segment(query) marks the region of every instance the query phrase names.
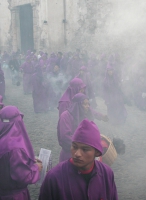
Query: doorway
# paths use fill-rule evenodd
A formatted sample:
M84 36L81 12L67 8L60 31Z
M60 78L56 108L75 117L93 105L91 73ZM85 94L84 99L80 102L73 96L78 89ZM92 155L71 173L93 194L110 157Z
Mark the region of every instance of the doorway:
M20 26L20 30L21 46L21 52L22 50L25 54L27 50L32 50L34 49L33 32L33 15L32 6L29 4L25 4L27 5L19 6L19 12Z

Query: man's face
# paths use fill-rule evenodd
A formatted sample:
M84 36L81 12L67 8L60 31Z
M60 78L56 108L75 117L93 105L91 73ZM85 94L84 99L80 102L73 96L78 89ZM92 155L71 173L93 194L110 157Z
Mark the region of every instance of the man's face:
M81 88L79 91L79 93L83 93L84 95L85 91L85 88Z
M82 143L76 142L72 142L71 151L73 162L76 167L80 170L89 170L92 166L94 162L95 156L99 155L99 152L96 151L95 148L92 147L88 145Z
M54 68L55 69L52 71L57 72L59 71L59 66L55 65Z
M90 100L86 99L82 102L82 106L86 114L88 111L90 106L89 101Z
M109 77L110 76L114 75L113 74L113 70L108 70Z

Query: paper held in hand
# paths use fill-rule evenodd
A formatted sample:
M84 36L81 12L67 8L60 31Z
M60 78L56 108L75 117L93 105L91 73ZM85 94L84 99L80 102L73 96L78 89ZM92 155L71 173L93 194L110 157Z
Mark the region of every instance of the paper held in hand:
M52 167L51 151L52 150L49 150L41 148L39 156L39 160L43 161L42 162L43 168L40 175L40 180L36 183L41 184L42 184L43 181L46 175L47 171L49 171Z

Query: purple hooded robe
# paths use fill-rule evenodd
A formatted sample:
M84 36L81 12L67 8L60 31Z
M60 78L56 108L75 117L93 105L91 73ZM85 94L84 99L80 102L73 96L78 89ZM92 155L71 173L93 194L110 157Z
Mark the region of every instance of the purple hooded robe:
M87 67L83 66L80 68L80 73L75 77L82 79L83 81L86 85L86 95L90 98L88 99L92 99L92 105L93 107L97 107L97 105L94 92L93 90L93 86L91 81L92 79L91 75L88 70Z
M62 113L59 119L57 128L57 132L59 144L62 148L61 152L60 153L60 157L59 162L65 161L71 157L70 150L71 143L74 132L82 120L86 118L93 120L96 118L96 119L101 120L102 116L102 114L95 111L90 107L88 112L86 115L85 113L82 106L82 102L86 99L88 99L89 98L85 95L81 93L79 93L75 95L72 100L72 104L67 110Z
M74 164L75 163L68 160L58 164L57 166L50 170L46 176L44 181L41 187L39 198L39 200L90 200L88 199L97 200L118 200L117 192L116 187L114 180L114 175L111 169L106 165L98 161L94 161L94 166L88 177L89 177L88 182L85 178L82 173ZM89 145L96 149L101 153L102 152L102 148L100 140L100 133L97 127L94 123L87 120L83 120L76 130L72 142L78 142Z
M39 171L38 167L35 163L35 158L32 146L25 128L22 118L23 116L15 106L5 106L0 112L0 200L30 200L29 192L26 185L36 183L39 178Z
M124 101L123 94L120 87L119 83L116 76L115 76L113 67L112 66L108 64L106 74L106 76L104 80L104 88L103 86L104 91L104 95L105 103L107 106L107 112L109 119L109 120L112 124L119 125L124 124L126 120L127 116L127 112L125 107L124 105ZM108 73L108 70L113 70L113 74L111 77Z
M29 55L26 59L26 61L23 65L22 63L21 69L23 70L23 88L24 94L28 94L32 93L32 76L34 72L34 67L31 61L31 57Z
M41 67L38 64L36 67L36 71L32 76L32 90L33 104L35 113L43 112L47 112L49 108L49 88L48 84L45 84L43 75Z
M71 105L71 101L74 95L78 93L79 93L79 92L81 89L86 87L86 86L81 79L77 78L75 78L70 81L70 85L64 93L59 102L59 107L58 105L59 112L59 116Z
M5 95L5 82L4 73L2 69L1 68L1 63L0 66L0 94L4 99Z

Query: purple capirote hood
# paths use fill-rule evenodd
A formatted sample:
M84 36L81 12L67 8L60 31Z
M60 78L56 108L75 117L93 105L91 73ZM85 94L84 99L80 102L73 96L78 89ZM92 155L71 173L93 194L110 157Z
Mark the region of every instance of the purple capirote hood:
M72 138L72 142L77 142L85 144L93 147L100 152L101 156L102 154L102 147L101 143L100 132L96 124L92 121L90 121L86 119L84 119L79 125L76 130Z
M17 107L13 106L6 106L0 110L0 158L6 153L7 153L14 149L23 149L26 153L29 158L33 160L35 159L35 158L32 146L26 130L23 120L23 114L19 111Z
M71 101L75 94L79 93L79 90L83 88L86 88L86 86L82 80L78 78L75 78L71 80L70 85L65 92L61 98L59 102L64 101L66 101L71 102Z

